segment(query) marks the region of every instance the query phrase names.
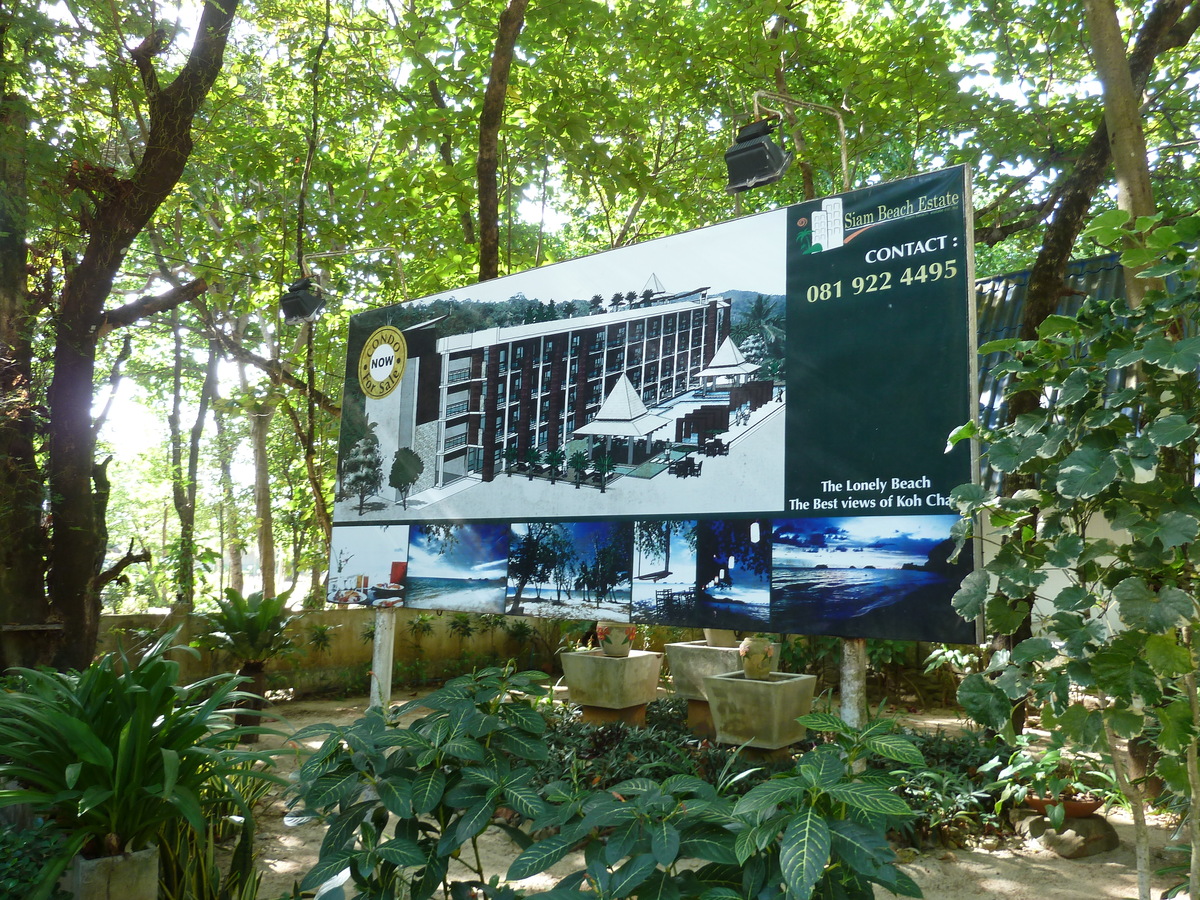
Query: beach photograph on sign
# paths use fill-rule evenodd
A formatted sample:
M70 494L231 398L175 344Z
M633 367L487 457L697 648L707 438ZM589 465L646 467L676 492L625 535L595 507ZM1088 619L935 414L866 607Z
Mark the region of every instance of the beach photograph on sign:
M593 521L583 523L549 522L516 523L512 525L508 557L507 614L561 618L629 621L631 613L631 563L633 523Z
M696 524L695 520L635 521L633 529L632 621L684 627L694 620L697 591Z
M950 560L955 545L949 534L958 516L815 518L776 521L771 539L772 575L771 631L807 634L847 634L898 639L914 639L933 630L970 642L974 627L957 616L948 601L970 569L969 559Z
M946 436L970 417L975 404L970 200L965 168L959 167L885 183L353 315L348 336L330 576L330 600L524 615L807 634L970 642L972 627L958 619L949 602L972 561L949 563L950 491L975 471L966 442L946 453ZM390 530L411 526L411 546L394 544ZM378 550L366 550L358 536L378 534ZM379 553L370 564L339 555Z
M532 509L551 519L774 513L782 511L786 393L783 366L786 341L784 215L776 211L514 275L449 293L356 315L351 324L334 515L336 524L528 518Z
M409 575L406 587L406 606L419 609L444 609L484 614L498 614L504 611L510 535L510 528L504 525L456 523L415 525L410 527L409 560Z

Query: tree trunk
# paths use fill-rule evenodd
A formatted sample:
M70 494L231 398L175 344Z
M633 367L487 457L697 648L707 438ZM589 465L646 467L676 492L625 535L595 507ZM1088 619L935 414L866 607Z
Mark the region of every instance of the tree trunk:
M276 558L269 476L269 463L267 438L275 407L272 402L264 402L252 408L250 425L254 467L254 487L253 491L257 523L257 539L260 561L263 596L273 597L276 593L275 576Z
M1086 18L1095 69L1101 83L1104 103L1106 131L1116 171L1118 207L1136 217L1153 215L1155 207L1150 178L1146 144L1140 114L1140 91L1135 89L1113 0L1085 0ZM1136 271L1125 268L1124 275L1127 298L1132 307L1140 306L1147 284L1136 276Z
M60 171L63 183L83 198L79 213L85 243L76 263L68 262L52 325L54 350L48 393L47 461L44 473L24 465L19 415L14 426L6 423L3 440L17 450L4 475L21 481L3 486L11 496L0 497L5 536L26 529L30 512L25 500L34 496L49 496L48 543L29 534L14 559L13 579L29 580L45 561L45 591L21 587L22 616L71 623L60 646L44 651L59 668L82 668L91 661L99 626L99 592L106 550L103 524L104 506L93 489L95 436L92 429L91 408L97 344L114 323L106 323L104 306L127 251L179 180L192 149L191 125L221 68L226 40L239 0L222 3L205 2L187 60L168 86L160 85L154 60L167 49L166 32L157 30L129 52L146 95L147 133L143 151L128 178L119 178L111 169L63 154ZM3 331L20 335L34 313L28 298L10 289L22 275L7 267L21 255L5 244L4 303L23 302L24 308L7 306ZM5 197L22 208L16 221L25 222L23 179L17 172L25 155L18 144L16 156L3 152L5 187L19 188ZM14 107L5 103L4 141L13 139ZM15 375L19 380L24 363L18 360Z
M479 232L480 236L479 281L489 280L498 276L499 245L498 141L516 40L523 26L528 0L511 0L499 18L496 43L488 82L480 115L479 136L479 148L476 167L479 197Z
M243 556L245 547L237 501L234 493L232 473L232 447L222 412L214 403L214 416L217 433L219 475L222 499L222 514L223 558L228 558L228 586L240 594L244 592Z
M28 124L27 109L19 96L9 95L0 98L0 395L6 414L0 418L0 505L6 540L0 542L0 625L36 625L47 621L49 609L44 588L45 535L42 526L42 502L41 479L35 455L35 429L31 340L35 329L33 302L27 292L27 195L25 161ZM40 654L42 633L10 630L0 632L0 671L14 665L31 666L48 660Z

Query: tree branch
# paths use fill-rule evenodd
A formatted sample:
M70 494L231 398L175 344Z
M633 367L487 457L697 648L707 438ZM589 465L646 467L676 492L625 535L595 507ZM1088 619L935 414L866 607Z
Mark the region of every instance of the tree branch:
M171 310L186 302L190 302L207 290L209 286L205 279L199 278L180 286L174 287L162 294L155 296L147 295L114 310L107 311L102 314L97 336L101 340L107 333L117 328L128 326L151 314Z
M497 176L499 131L502 124L505 101L516 40L523 26L528 0L512 0L499 17L496 43L479 121L479 148L476 167L479 198L479 222L480 240L479 277L481 281L497 277L499 257L499 201Z
M129 548L122 558L106 569L99 573L95 580L97 592L102 590L106 585L119 578L124 570L132 565L140 563L149 563L152 557L149 551L143 551L135 554L132 541Z

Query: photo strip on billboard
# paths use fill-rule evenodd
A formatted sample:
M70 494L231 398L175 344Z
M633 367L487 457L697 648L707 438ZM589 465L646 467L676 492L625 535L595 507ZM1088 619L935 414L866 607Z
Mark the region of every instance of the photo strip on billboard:
M964 169L955 167L542 268L352 317L348 339L329 590L330 601L846 636L897 636L884 611L906 609L922 640L971 640L971 630L949 606L964 564L937 564L953 517L949 489L972 478L967 448L944 454L946 435L971 416L969 191ZM403 555L394 545L401 532L411 545ZM812 544L819 533L833 546L827 551Z

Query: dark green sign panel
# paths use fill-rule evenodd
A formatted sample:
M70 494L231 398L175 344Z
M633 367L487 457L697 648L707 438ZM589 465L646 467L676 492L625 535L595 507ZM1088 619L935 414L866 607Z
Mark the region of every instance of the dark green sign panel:
M787 508L790 515L918 515L951 512L946 499L951 488L972 478L967 445L945 455L946 435L971 417L969 298L971 294L964 169L954 168L792 207L789 211L787 270L788 322L788 385Z

